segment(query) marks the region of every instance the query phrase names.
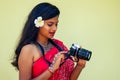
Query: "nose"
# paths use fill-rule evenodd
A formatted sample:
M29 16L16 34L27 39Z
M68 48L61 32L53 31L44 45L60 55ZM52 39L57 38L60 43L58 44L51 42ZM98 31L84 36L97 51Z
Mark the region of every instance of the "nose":
M55 24L52 28L53 31L56 31L57 30L57 26Z

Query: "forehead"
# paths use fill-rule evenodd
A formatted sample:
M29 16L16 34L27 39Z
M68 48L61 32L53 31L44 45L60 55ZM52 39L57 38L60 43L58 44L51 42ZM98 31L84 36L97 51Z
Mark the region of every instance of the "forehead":
M58 22L58 20L59 16L58 16L51 18L47 20L44 21L48 23L51 22Z

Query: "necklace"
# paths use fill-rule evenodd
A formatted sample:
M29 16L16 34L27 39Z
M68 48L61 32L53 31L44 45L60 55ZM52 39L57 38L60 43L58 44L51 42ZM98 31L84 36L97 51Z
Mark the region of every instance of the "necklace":
M53 48L53 46L49 41L47 45L44 45L39 42L38 42L43 48L45 52L45 53L49 51L51 48L52 46Z

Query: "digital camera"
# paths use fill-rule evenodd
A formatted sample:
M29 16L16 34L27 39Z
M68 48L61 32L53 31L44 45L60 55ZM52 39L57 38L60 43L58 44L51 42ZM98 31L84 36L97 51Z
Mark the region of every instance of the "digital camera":
M76 44L72 44L72 45L68 53L70 57L71 56L75 56L79 59L83 59L89 61L91 57L92 53L92 52L83 48L79 47L80 46Z

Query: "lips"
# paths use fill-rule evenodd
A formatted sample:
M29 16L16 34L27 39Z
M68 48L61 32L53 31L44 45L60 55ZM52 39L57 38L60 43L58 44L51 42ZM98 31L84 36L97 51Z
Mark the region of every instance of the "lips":
M49 31L50 35L54 36L55 32L50 32Z

